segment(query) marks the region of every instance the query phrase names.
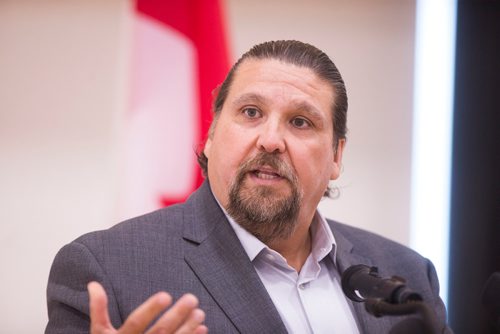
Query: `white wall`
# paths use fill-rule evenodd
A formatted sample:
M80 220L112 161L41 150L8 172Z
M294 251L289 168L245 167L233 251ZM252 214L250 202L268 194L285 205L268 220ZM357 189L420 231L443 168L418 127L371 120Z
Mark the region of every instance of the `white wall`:
M85 232L109 226L112 222L114 193L113 144L113 119L119 110L123 94L122 79L126 26L125 14L129 3L119 0L52 1L0 0L0 9L0 266L1 274L0 295L1 333L41 333L46 322L45 291L48 274L53 257L61 246Z
M0 267L2 272L0 290L1 333L40 333L46 321L45 288L51 262L59 247L85 232L106 227L115 223L116 178L116 122L125 104L131 2L123 0L0 0ZM226 0L230 46L235 57L256 43L264 40L290 38L307 41L323 49L334 59L346 80L350 102L348 125L350 129L343 174L338 184L342 189L342 198L321 204L327 216L375 231L404 243L408 243L412 75L414 18L414 2L395 0L361 1L333 0Z

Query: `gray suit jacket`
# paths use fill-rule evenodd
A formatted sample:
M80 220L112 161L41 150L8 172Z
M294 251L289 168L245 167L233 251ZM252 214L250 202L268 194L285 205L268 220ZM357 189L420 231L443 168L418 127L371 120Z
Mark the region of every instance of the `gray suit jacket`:
M61 249L55 258L50 274L47 291L49 321L45 333L87 333L89 329L87 282L94 280L101 282L108 294L110 318L113 324L118 327L136 307L157 291L163 290L168 292L176 299L188 291L199 297L201 307L207 314L205 323L211 333L286 333L285 327L265 288L225 216L212 195L209 185L205 183L184 204L176 205L121 223L107 230L86 234ZM410 249L374 234L338 223L329 221L337 243L337 261L340 272L355 264L364 264L377 266L382 277L397 274L408 279L409 287L421 293L425 300L435 308L441 323L445 328L445 309L438 295L438 283L432 264ZM385 333L402 318L391 317L375 318L367 313L362 304L355 303L354 308L359 326L364 333Z

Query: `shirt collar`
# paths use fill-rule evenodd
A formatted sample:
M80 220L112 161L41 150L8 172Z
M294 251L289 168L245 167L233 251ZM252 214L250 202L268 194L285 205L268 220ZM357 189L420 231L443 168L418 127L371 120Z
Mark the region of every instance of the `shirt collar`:
M324 216L317 210L315 214L314 220L311 225L312 247L312 255L314 256L315 260L320 261L330 253L335 264L337 247L336 246L336 242L332 231Z
M312 247L311 253L317 262L321 261L324 257L331 253L332 258L336 263L336 241L328 223L323 215L317 210L315 214L313 223L311 225ZM219 202L219 205L223 211L249 258L253 262L256 257L265 249L269 249L269 247L246 230L233 220L231 216L226 211Z
M246 230L233 220L231 216L223 209L230 224L235 232L250 260L253 261L262 250L263 250L269 247Z

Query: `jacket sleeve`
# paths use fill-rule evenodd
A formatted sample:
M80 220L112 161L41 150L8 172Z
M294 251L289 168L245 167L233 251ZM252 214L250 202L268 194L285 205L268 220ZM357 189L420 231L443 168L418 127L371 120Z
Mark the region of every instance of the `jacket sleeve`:
M117 302L114 296L112 287L110 283L106 278L106 274L94 255L83 243L72 242L61 249L56 256L49 275L47 291L48 323L45 332L46 334L67 333L89 333L90 328L89 307L89 299L87 289L87 284L91 281L97 281L103 285L108 297L108 308L111 321L115 327L122 323L118 310Z

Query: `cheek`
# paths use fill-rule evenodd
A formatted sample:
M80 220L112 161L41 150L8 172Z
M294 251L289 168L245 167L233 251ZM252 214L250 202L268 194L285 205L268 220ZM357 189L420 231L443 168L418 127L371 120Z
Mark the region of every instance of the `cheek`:
M211 162L220 178L225 180L225 183L229 183L232 180L244 157L242 152L243 148L238 141L238 137L232 136L230 132L225 132L223 136L214 138L214 141L211 147Z
M309 187L314 188L322 188L327 186L331 176L334 172L333 156L333 152L327 150L323 147L309 147L301 152L296 151L292 156L292 161L297 172L300 181L305 188Z

